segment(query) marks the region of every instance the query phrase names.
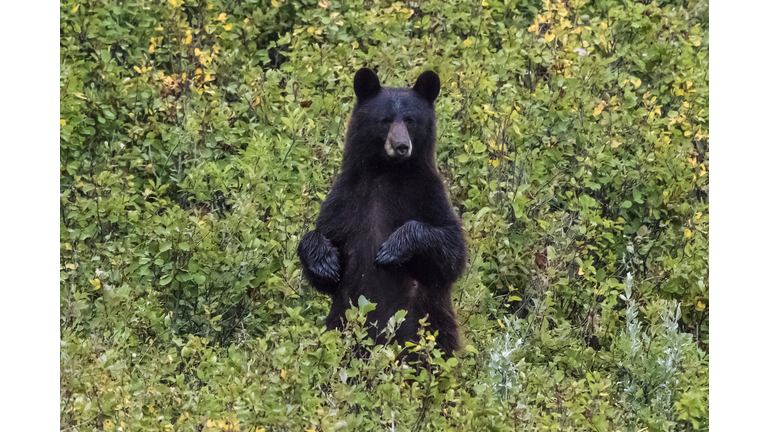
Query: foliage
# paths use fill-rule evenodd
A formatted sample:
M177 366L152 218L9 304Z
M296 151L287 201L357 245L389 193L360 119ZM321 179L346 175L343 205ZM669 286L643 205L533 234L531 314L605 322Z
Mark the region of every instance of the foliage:
M315 0L178 0L64 1L60 3L61 428L69 430L628 430L708 430L708 224L709 34L707 1L529 0L437 1ZM362 326L371 304L351 311L345 331L323 331L329 301L306 285L296 254L297 240L309 229L340 167L345 129L353 104L352 76L359 67L374 67L385 85L408 86L427 68L439 72L443 91L436 102L439 165L470 242L470 266L453 291L466 349L457 359L443 359L427 326L419 345L421 368L404 366L397 356L403 346L370 346Z

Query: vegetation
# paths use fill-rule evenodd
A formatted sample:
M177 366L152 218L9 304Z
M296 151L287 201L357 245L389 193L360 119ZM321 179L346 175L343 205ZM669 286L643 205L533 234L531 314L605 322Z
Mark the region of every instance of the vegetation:
M708 5L706 1L532 0L425 0L398 2L371 0L122 0L65 0L60 3L60 177L60 311L60 429L71 431L361 431L365 430L624 431L708 430L708 411L708 181ZM306 284L296 254L297 241L311 226L340 166L346 124L353 105L352 76L361 66L373 67L387 86L410 86L422 70L436 70L444 83L436 104L439 139L437 161L465 227L471 252L468 269L453 289L465 350L448 361L435 347L429 325L417 347L427 367L415 368L394 361L401 346L372 346L363 329L366 314L376 306L365 301L349 312L345 331L324 331L323 320L330 302Z

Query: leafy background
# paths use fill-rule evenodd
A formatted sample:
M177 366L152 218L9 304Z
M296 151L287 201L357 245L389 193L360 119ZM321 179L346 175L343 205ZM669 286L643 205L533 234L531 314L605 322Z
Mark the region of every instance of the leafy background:
M320 0L125 0L60 2L60 422L62 430L150 431L515 430L708 430L709 342L708 222L709 214L709 22L707 1L528 0L434 1ZM417 347L429 369L413 369L394 360L401 347L370 345L363 330L365 315L376 305L364 303L349 312L345 331L324 332L322 323L330 303L304 281L296 253L297 242L311 226L340 166L346 124L354 103L352 76L359 67L374 67L386 86L410 86L421 71L437 70L443 87L436 103L438 130L437 161L469 239L470 265L453 290L465 348L456 359L444 360L427 326Z

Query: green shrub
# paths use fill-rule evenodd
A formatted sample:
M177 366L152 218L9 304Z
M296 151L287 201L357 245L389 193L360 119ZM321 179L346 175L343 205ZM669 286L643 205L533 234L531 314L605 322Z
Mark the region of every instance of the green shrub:
M539 430L708 430L709 35L707 2L587 0L311 1L125 0L117 4L90 0L60 3L60 168L61 428L71 430ZM470 264L453 291L466 349L455 359L444 360L426 326L418 347L424 367L407 369L396 357L403 347L371 345L364 333L365 306L350 311L350 325L342 332L323 330L330 301L307 286L296 253L297 240L309 229L339 169L346 126L353 105L352 76L361 66L375 67L385 85L409 86L423 69L437 70L443 83L436 105L438 129L437 161L469 238Z

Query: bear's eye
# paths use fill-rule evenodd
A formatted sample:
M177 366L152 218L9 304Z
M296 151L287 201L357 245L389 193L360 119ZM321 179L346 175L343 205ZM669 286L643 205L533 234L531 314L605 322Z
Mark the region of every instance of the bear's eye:
M411 118L406 118L405 121L406 124L410 126L414 124L414 120Z
M382 125L383 124L388 124L392 123L393 119L390 117L388 117L381 120Z

